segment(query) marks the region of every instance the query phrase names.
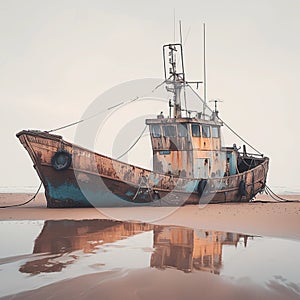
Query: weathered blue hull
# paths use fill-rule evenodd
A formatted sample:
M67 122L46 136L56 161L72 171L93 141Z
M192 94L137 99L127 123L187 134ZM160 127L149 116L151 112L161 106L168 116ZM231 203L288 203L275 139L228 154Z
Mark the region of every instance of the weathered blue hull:
M254 166L249 170L237 175L218 178L205 179L185 178L156 173L142 168L124 163L96 153L65 141L59 136L37 131L21 131L17 135L33 161L36 170L44 186L48 207L115 207L149 205L178 206L186 204L248 201L264 189L268 168L268 158L250 159ZM244 185L241 191L241 181Z

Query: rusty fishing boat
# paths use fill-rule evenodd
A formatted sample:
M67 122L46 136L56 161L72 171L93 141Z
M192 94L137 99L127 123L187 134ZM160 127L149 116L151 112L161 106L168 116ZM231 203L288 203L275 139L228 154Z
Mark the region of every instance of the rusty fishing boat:
M199 95L203 105L202 110L193 113L183 106L183 90L194 82L188 82L185 78L182 43L163 45L164 77L164 83L168 92L172 92L172 98L169 102L169 114L166 118L162 113L153 118L144 120L150 131L154 167L150 170L103 155L64 140L62 136L43 131L25 130L17 133L17 137L28 152L34 164L35 169L44 187L48 208L64 207L87 207L91 206L104 207L146 205L167 205L176 206L188 204L232 202L249 202L258 193L264 191L268 171L269 159L260 153L256 154L248 154L244 145L241 152L235 144L231 147L227 147L222 144L221 135L222 126L227 125L219 116L216 101L214 110L209 108ZM175 59L179 55L180 60Z

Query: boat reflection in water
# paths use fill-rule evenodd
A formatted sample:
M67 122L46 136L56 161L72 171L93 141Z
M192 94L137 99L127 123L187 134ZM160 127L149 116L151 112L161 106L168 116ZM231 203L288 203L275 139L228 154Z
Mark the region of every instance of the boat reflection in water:
M174 268L187 272L191 272L194 270L207 271L215 274L219 274L222 267L222 249L223 245L237 245L242 239L246 248L248 236L235 233L230 233L217 231L194 229L177 226L165 226L134 222L125 222L106 220L85 220L81 221L65 220L58 221L45 221L44 227L35 241L33 252L34 256L28 261L20 267L19 271L23 273L37 274L47 272L58 272L77 261L84 258L86 254L99 254L99 252L105 253L105 246L113 246L116 242L137 236L142 233L153 232L153 241L150 241L152 245L151 251L150 266L162 269L170 267ZM134 241L130 241L130 246L122 246L119 253L125 260L129 253L136 246ZM149 247L141 247L149 251ZM105 265L105 260L99 264ZM98 255L94 260L98 260Z
M151 258L151 266L159 268L173 267L188 272L195 270L205 271L220 275L220 270L222 266L222 251L223 245L237 245L242 237L246 248L248 236L235 233L232 233L217 231L194 229L182 227L162 226L154 226L154 244L155 250Z

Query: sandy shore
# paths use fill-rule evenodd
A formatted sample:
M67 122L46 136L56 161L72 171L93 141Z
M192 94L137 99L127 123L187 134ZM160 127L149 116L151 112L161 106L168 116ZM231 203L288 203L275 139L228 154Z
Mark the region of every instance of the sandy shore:
M181 271L169 269L162 271L157 269L150 268L130 271L122 270L86 275L69 279L46 285L40 288L5 297L2 299L56 299L61 298L84 299L197 299L289 299L300 299L300 287L290 288L277 282L270 282L265 286L259 286L249 282L236 282L227 280L220 276L204 272L186 274ZM89 219L114 219L144 221L156 224L167 225L179 225L194 228L236 232L252 235L278 237L286 239L300 240L300 203L263 203L221 204L207 205L203 207L197 205L181 207L173 210L163 207L108 208L97 209L93 208L78 209L47 209L44 194L39 194L35 200L25 206L0 209L0 220L51 220L72 219L76 220ZM0 194L0 205L5 205L21 203L29 199L31 195L27 194ZM268 201L267 196L261 196L258 200ZM300 196L294 195L289 199L300 199Z
M43 194L39 194L35 200L24 206L0 209L0 220L48 220L71 219L77 220L86 219L113 219L137 221L141 221L166 225L178 225L196 228L218 230L243 233L251 235L259 235L279 237L296 239L300 239L300 203L291 202L285 203L245 203L217 204L202 206L194 205L184 206L179 208L153 207L115 208L53 209L46 208L46 201ZM21 203L31 198L31 194L0 194L0 205L5 205ZM267 196L262 195L256 200L261 200L266 201L270 200ZM290 199L300 199L300 196L294 195L292 196L284 196Z
M229 300L251 300L255 299L274 300L298 300L299 296L296 292L291 291L284 286L276 283L270 282L268 287L258 287L251 282L237 283L228 282L219 277L209 273L194 273L186 274L180 271L166 270L162 271L155 269L144 269L126 272L122 271L115 271L83 276L49 285L32 291L23 292L13 296L4 297L0 299L26 300L35 299L109 299L140 300L166 299L178 300L207 299L212 300L216 299Z

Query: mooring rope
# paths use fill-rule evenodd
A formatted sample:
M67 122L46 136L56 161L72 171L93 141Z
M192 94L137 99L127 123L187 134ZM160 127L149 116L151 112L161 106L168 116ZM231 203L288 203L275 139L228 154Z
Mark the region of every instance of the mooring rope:
M299 203L300 201L299 199L294 199L294 200L283 198L281 197L271 190L271 188L267 185L265 185L265 191L266 195L270 196L273 200L273 201L255 200L249 201L252 203L281 203L294 202Z
M0 208L4 208L17 207L25 205L34 200L38 194L42 186L42 182L40 182L40 184L38 188L33 197L28 200L25 202L18 204L8 205L4 206L0 206Z
M103 113L113 109L139 100L147 96L149 93L143 96L138 96L134 98L127 101L123 101L115 105L109 107L88 117L84 119L81 119L75 122L70 123L47 131L45 132L49 133L61 130L73 126L91 119ZM298 199L292 200L283 198L279 196L272 191L269 186L265 185L265 190L266 194L270 196L274 201L279 202L300 202ZM225 122L219 117L217 118L235 135L242 141L252 149L260 155L263 156L263 154L249 143L243 138ZM4 206L0 206L0 208L5 208L21 206L25 205L34 200L39 192L43 183L41 182L34 196L24 203ZM117 159L121 158L125 155L136 145L143 135L147 127L147 124L134 143L121 155ZM213 112L211 108L207 105L199 95L193 88L193 87L186 82L186 86L190 88L191 90L203 104L205 104L208 109ZM152 93L165 83L168 80L165 80L151 90L150 94ZM270 201L252 201L252 203L257 202L266 203L270 203Z
M272 191L270 187L266 185L266 194L268 195L274 200L278 202L300 202L300 200L298 199L294 199L294 200L283 198L276 194L276 193Z

